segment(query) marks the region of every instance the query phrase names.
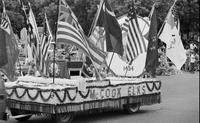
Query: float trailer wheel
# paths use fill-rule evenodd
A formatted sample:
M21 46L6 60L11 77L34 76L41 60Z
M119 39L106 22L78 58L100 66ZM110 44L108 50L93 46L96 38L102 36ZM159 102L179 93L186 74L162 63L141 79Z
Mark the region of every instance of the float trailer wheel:
M24 111L23 111L16 109L10 109L12 116L22 115L23 114L28 114ZM30 119L32 115L28 115L23 117L17 118L14 119L21 122L22 122L26 121Z
M51 118L54 122L55 120L55 123L71 123L74 117L74 113L66 113L62 114L56 114L58 115L52 114Z
M140 108L140 104L139 103L135 103L133 104L129 104L124 106L124 111L129 114L132 114L138 112Z

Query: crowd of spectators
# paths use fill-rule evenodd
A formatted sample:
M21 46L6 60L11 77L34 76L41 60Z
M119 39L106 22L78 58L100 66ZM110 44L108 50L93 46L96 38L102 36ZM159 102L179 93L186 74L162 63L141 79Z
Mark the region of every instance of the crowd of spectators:
M198 51L197 53L195 49L197 48L196 45L192 44L190 46L186 47L186 54L187 58L185 63L183 67L182 66L182 70L185 70L183 71L194 73L195 71L199 71L199 55Z

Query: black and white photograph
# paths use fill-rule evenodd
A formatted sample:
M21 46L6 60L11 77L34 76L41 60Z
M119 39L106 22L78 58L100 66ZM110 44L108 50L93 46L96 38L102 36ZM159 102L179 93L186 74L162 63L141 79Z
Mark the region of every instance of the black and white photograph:
M0 0L0 123L199 123L199 50L200 46L199 19L199 0Z

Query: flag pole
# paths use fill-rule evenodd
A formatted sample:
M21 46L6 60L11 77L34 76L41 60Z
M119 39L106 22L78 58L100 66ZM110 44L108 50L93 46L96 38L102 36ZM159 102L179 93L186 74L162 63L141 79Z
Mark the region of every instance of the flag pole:
M57 7L57 17L56 26L55 37L54 41L55 40L53 44L54 48L53 49L53 85L55 82L55 57L56 43L57 35L58 21L59 7L60 0L58 0Z
M23 74L22 73L22 71L21 64L19 58L18 58L19 70L19 75Z
M113 52L112 53L111 59L108 66L107 73L108 75L108 73L110 69L110 68L114 55L116 49L119 44L119 42L116 43L118 44L116 44Z
M112 54L111 59L108 66L107 73L108 75L110 68L111 64L114 56L114 54L118 45L119 45L119 43L118 41L114 48L114 50ZM133 0L132 1L133 3Z
M107 73L107 75L110 69L110 66L114 56L114 54L117 44L116 44L115 48L112 54L111 59L108 66Z
M132 10L134 7L134 1L132 0ZM127 68L124 76L126 77L126 75L128 71ZM145 27L146 27L146 22L143 28L143 32L142 30L143 33ZM136 18L137 20L137 16L136 14ZM131 11L130 9L129 12ZM135 12L135 9L134 10ZM130 19L129 20L130 22ZM129 63L130 65L130 62Z
M155 8L155 4L157 3L154 3L150 12L148 16L149 19L152 14ZM143 35L143 32L147 24L146 22L145 25L144 25L142 30L141 32ZM127 69L125 75L125 77L128 71ZM131 4L133 5L135 4ZM133 7L134 7L135 6L133 6ZM136 15L136 17L137 17L137 16Z
M100 3L99 8L96 15L95 14L95 19L92 23L92 25L89 31L88 36L90 36L92 32L93 32L98 20L98 18L100 14L101 9L100 9L102 6L104 2L104 0L101 0Z
M148 16L149 19L150 17L151 16L153 11L154 11L155 3L154 3L150 12ZM143 27L143 28L141 32L143 33L144 30L147 24L146 22L144 26Z

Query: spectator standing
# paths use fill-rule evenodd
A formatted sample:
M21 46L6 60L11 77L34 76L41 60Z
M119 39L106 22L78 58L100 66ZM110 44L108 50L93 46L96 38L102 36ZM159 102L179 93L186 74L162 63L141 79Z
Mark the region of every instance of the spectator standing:
M195 62L196 60L195 65L195 70L198 71L199 71L199 56L197 52L195 56Z
M186 50L186 57L187 55L186 61L184 66L185 70L185 71L189 71L190 69L190 53L191 51L188 47Z
M192 52L190 58L190 72L194 73L195 69L195 60L196 62L195 54L196 53Z

